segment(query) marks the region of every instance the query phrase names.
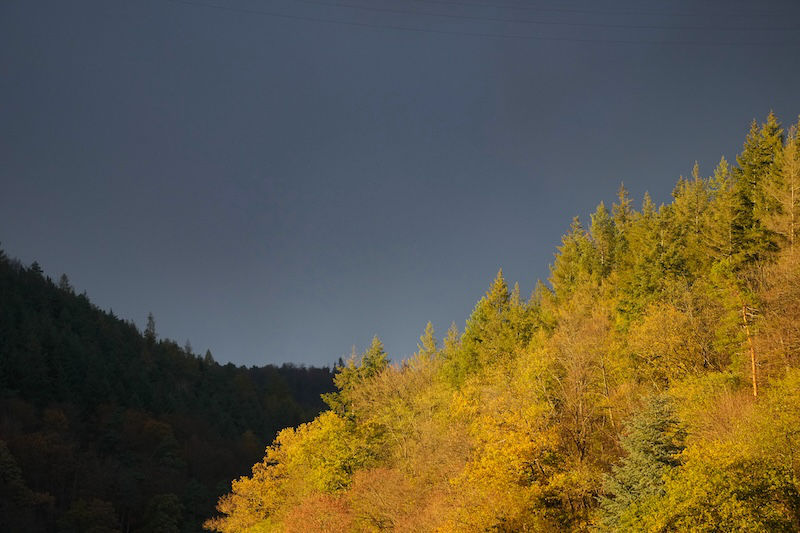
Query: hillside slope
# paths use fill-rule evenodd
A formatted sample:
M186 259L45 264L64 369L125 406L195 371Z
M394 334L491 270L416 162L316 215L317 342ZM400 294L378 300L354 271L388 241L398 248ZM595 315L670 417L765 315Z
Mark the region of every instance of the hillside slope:
M26 267L0 253L0 504L0 524L8 531L197 531L230 479L245 472L280 428L310 420L323 408L319 394L333 390L331 370L324 368L302 368L289 365L246 368L217 364L210 353L201 357L169 340L158 340L152 328L141 334L135 326L95 307L84 295L75 295L65 276L57 285L44 275L37 263Z
M558 249L548 285L540 284L527 301L499 274L467 320L462 334L454 325L440 343L429 327L420 339L419 354L399 366L391 366L378 338L362 356L337 369L337 392L326 396L330 409L309 423L282 431L249 476L236 480L205 527L220 531L620 531L643 530L791 531L800 529L800 241L800 141L795 127L786 132L771 113L764 124L753 124L734 166L723 159L707 179L696 166L691 178L678 180L671 204L656 206L647 195L637 211L624 188L610 210L600 203L586 229L576 218Z

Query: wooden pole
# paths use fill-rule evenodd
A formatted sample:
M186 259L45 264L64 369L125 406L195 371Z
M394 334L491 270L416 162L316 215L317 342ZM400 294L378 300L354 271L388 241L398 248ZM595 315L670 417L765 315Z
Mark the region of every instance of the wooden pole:
M751 372L752 380L753 396L757 398L758 392L756 370L756 358L753 341L747 319L746 304L743 303L742 308L742 313L743 321L750 350L751 362Z

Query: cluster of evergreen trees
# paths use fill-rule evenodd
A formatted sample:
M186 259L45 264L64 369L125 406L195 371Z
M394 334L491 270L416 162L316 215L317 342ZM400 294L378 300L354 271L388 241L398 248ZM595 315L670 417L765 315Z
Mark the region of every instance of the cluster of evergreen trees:
M84 295L76 295L65 275L57 284L45 276L36 262L28 268L0 253L0 531L127 532L195 532L213 511L216 500L226 489L230 479L246 472L281 428L310 420L324 408L319 395L333 390L332 374L329 368L307 368L288 365L247 368L217 364L208 351L203 358L169 340L158 340L152 315L143 334L135 326L95 307Z
M786 132L771 113L764 124L754 122L734 166L722 159L710 177L703 177L696 164L690 179L679 179L670 204L656 206L648 195L637 211L623 188L611 210L600 204L585 229L576 218L556 254L549 286L540 283L527 301L499 274L466 323L463 334L453 326L440 343L429 326L421 338L417 355L399 365L390 365L380 340L337 370L335 392L324 397L330 408L309 423L283 430L250 475L236 480L205 527L219 531L485 531L644 530L784 531L800 529L800 259L796 245L800 207L800 140L795 126Z

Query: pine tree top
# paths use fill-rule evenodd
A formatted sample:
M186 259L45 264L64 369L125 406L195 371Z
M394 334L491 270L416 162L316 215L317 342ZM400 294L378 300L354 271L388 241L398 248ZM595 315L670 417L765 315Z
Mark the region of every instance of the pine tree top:
M486 300L492 304L499 304L507 303L510 296L508 286L504 278L502 268L500 268L490 288L486 294Z

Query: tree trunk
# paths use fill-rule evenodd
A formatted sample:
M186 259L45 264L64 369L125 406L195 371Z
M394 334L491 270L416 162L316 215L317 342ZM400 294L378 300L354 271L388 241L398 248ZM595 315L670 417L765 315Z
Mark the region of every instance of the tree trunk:
M743 303L742 308L742 316L750 351L751 361L751 371L753 394L757 398L758 392L756 370L756 356L752 337L747 319L746 304Z

